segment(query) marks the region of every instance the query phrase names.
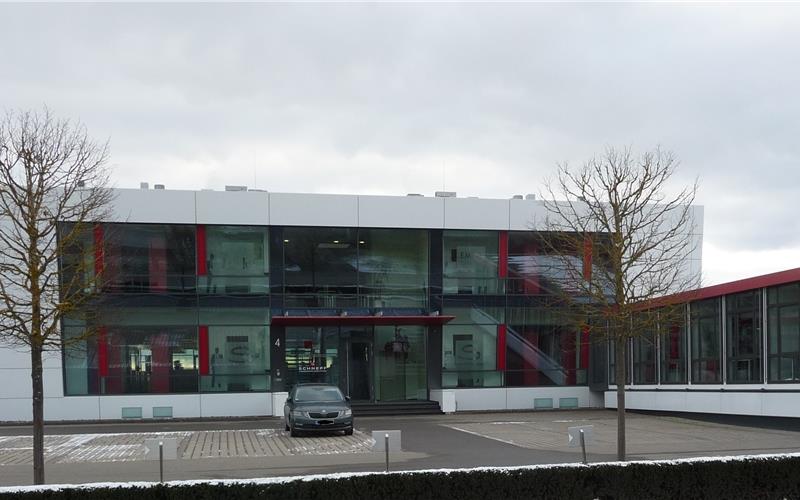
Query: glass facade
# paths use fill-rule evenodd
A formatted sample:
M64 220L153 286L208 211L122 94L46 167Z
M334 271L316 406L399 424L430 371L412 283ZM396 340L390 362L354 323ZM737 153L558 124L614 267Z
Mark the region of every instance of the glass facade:
M692 383L718 383L722 381L721 358L721 328L719 298L714 298L690 303L691 366Z
M661 364L660 375L660 383L665 384L687 384L687 348L685 312L685 306L681 305L666 318L663 317L659 324L660 336L659 343Z
M727 383L759 383L763 381L763 376L761 360L762 342L762 307L760 290L725 296L726 315Z
M337 384L354 399L377 402L420 399L440 380L443 388L569 386L586 384L590 352L589 337L567 311L550 303L561 274L542 247L542 235L529 232L447 230L139 224L104 224L86 227L85 236L74 241L61 260L64 289L97 293L96 307L78 319L64 320L64 388L67 395L251 392L278 390L301 381L326 381ZM750 384L800 381L800 282L689 302L685 318L663 316L652 333L630 341L628 359L632 384ZM439 326L368 324L353 326L272 326L274 316L424 317L432 314L455 317ZM576 270L588 264L580 249L560 249L575 256ZM277 359L288 372L279 377L275 373ZM271 341L283 341L276 359ZM612 369L616 359L612 348L608 358Z
M443 288L445 294L462 294L489 295L503 293L503 281L498 278L499 246L498 232L492 231L468 231L448 230L443 233Z
M581 385L586 384L589 353L588 333L582 333L578 327L577 322L561 308L549 306L537 307L510 307L506 335L507 382L509 386L548 386Z
M773 382L795 382L800 380L800 283L791 284L767 289L768 310L768 381Z

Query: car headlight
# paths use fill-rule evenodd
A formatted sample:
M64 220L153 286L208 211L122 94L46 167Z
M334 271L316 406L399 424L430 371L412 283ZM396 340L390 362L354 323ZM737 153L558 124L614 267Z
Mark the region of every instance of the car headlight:
M352 416L352 410L349 408L348 408L343 411L341 416L346 417Z
M298 410L292 410L290 414L294 417L305 417L305 412Z

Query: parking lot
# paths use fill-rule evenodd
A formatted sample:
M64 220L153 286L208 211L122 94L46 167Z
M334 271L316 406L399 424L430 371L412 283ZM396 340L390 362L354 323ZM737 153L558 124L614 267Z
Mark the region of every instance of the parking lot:
M616 459L616 414L606 410L574 410L513 413L485 413L408 417L384 417L358 418L354 436L328 435L291 438L279 419L184 422L171 421L47 426L46 449L47 479L48 483L112 481L157 480L158 462L144 460L144 440L155 437L174 438L178 441L178 459L165 462L165 475L169 479L239 478L335 472L384 470L384 454L372 451L371 431L376 430L401 430L403 450L391 450L391 468L399 470L576 462L580 460L580 450L568 446L567 431L568 427L591 425L593 437L587 447L590 461L607 461ZM800 450L800 426L789 420L710 417L706 419L672 415L632 414L628 416L628 450L630 459L648 459L696 456L794 452ZM30 428L26 426L0 426L0 485L29 484L31 479L31 447Z

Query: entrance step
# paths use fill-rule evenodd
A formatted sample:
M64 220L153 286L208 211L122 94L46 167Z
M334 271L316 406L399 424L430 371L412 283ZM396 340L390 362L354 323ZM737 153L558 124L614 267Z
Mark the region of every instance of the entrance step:
M378 403L364 402L353 402L351 405L354 416L379 416L412 415L427 415L442 414L440 406L437 401L411 401L382 402Z

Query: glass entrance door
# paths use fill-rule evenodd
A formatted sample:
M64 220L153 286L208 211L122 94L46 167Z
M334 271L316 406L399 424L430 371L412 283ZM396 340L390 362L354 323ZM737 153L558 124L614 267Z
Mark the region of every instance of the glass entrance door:
M347 352L347 385L345 391L353 401L374 401L373 380L373 337L371 328L348 329L342 328L341 337L346 344Z
M375 359L376 368L375 375L375 401L424 400L428 399L427 384L425 337L425 326L376 326L375 331L375 344L376 348Z

